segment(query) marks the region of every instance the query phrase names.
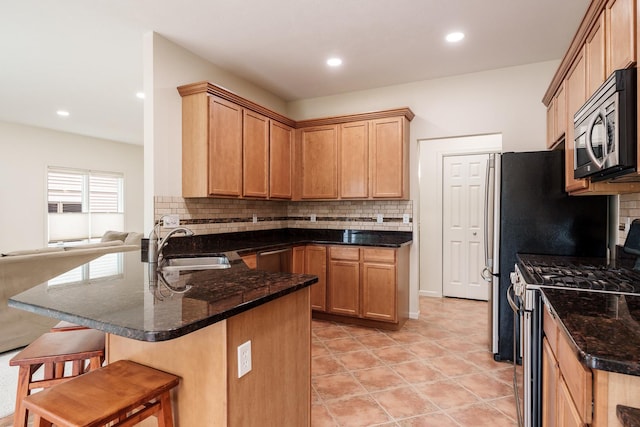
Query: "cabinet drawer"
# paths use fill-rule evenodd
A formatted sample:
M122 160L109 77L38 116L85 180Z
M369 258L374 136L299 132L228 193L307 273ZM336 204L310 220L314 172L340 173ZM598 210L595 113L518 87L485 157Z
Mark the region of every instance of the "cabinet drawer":
M330 259L346 260L355 261L359 261L360 257L360 249L356 247L343 247L338 246L334 247L330 247Z
M394 249L364 248L363 251L363 258L365 262L370 262L395 263L395 258L396 252Z
M581 418L586 423L592 422L592 375L591 371L583 366L578 359L567 337L562 332L558 334L558 350L557 355L559 367L572 399Z
M555 319L550 312L548 307L545 304L543 312L543 329L554 355L558 355L558 350L557 346L558 340L558 327Z

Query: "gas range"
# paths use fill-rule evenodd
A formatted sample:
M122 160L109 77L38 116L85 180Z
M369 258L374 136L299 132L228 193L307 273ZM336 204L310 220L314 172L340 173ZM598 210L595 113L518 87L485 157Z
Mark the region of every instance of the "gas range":
M607 263L605 259L540 255L518 254L517 270L522 278L522 286L528 289L534 289L548 287L586 291L634 295L640 294L640 271ZM516 289L516 294L521 293L525 289Z

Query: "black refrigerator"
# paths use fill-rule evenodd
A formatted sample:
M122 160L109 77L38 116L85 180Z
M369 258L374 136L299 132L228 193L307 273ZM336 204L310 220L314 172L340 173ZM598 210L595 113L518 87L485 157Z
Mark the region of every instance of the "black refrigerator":
M517 253L596 257L606 257L609 239L608 231L609 196L570 196L565 192L564 177L565 169L564 150L508 153L490 155L485 198L486 266L484 274L491 285L489 307L491 345L495 360L514 360L514 314L506 298L507 290L511 283L510 274L514 269Z

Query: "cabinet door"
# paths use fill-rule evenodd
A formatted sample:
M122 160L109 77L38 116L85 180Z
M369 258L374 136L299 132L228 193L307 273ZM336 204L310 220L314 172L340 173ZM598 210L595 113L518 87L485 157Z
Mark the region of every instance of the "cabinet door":
M561 426L556 423L557 413L557 409L556 405L557 399L557 387L559 371L556 359L546 337L543 340L542 365L542 427L550 427Z
M302 192L301 197L304 199L336 199L338 195L337 186L338 144L337 125L319 127L304 129L301 130L302 170Z
M303 274L305 273L305 246L298 246L293 248L292 261L292 273L296 273Z
M371 120L370 139L370 162L371 194L373 198L408 198L408 128L404 116L386 119Z
M305 249L305 273L318 276L318 283L311 285L311 307L313 310L326 311L326 270L327 265L326 252L326 248L321 246L307 246Z
M292 179L293 157L293 148L294 132L292 128L279 122L271 121L270 126L270 144L269 167L269 190L270 198L287 199L292 199Z
M562 136L566 134L567 124L566 96L564 88L565 86L563 82L558 89L556 96L554 97L555 111L555 140L558 141Z
M586 425L581 419L579 414L573 402L566 384L562 376L560 376L558 381L557 398L557 425L563 427L582 427Z
M250 197L267 198L268 194L268 175L269 171L268 167L269 153L269 118L248 110L243 110L243 196Z
M362 303L362 313L363 317L371 319L395 322L397 319L397 297L396 274L396 266L391 264L384 264L368 262L363 262L362 277L362 290L363 294Z
M369 194L369 131L369 122L364 121L362 122L347 123L340 126L340 137L339 141L340 149L339 164L340 176L340 198L367 198Z
M611 74L614 70L626 68L636 61L636 12L635 10L636 4L635 0L611 0L607 2L605 9L606 17L606 27L607 75Z
M590 97L606 79L605 37L605 15L603 11L587 38L585 47L586 53L586 76L587 80L586 97Z
M555 143L556 129L556 111L555 98L552 98L547 108L546 119L547 129L547 148L551 148Z
M358 316L360 311L359 309L360 297L360 263L356 261L331 260L329 264L328 297L328 311L337 314L352 316Z
M573 118L575 114L582 106L586 100L586 69L584 47L574 62L574 64L568 74L565 85L567 105L567 126L565 142L565 183L567 192L570 192L587 189L589 185L588 181L584 179L574 179L574 129Z
M217 97L211 95L209 109L209 195L241 197L242 193L242 133L243 111L240 106Z

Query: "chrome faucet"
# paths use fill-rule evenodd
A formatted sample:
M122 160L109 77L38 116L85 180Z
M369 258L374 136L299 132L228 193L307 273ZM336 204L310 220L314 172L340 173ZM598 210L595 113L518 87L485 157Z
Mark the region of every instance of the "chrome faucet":
M161 263L163 256L163 248L167 245L169 238L178 233L182 233L189 237L194 235L193 231L185 227L179 227L173 229L163 238L162 238L158 244L157 251L157 264Z

